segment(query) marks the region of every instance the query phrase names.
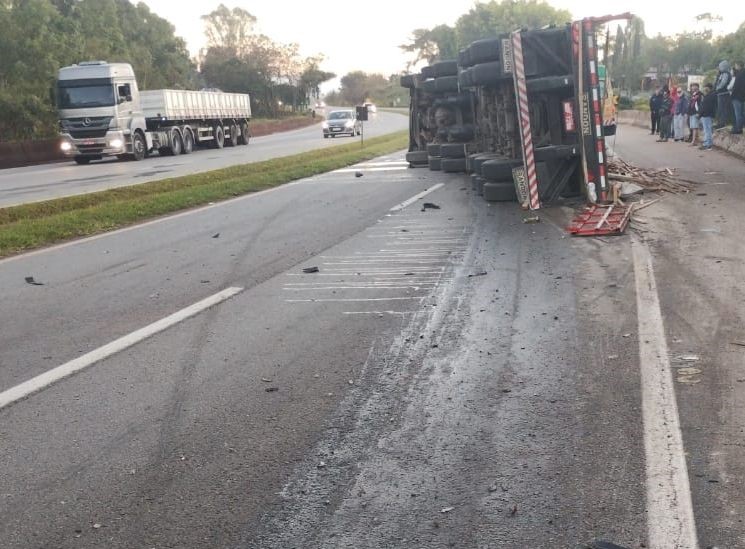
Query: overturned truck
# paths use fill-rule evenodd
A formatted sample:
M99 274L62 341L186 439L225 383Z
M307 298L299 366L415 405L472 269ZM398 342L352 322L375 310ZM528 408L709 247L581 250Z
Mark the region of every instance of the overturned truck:
M597 48L595 38L598 26L610 20L632 17L625 15L586 19L563 26L531 30L521 30L495 38L476 41L460 52L457 60L441 61L423 69L420 74L402 76L401 85L410 89L410 140L407 160L412 167L427 166L433 170L471 173L473 188L490 201L518 201L525 207L536 209L561 197L583 194L592 202L607 199L608 187L605 171L605 135L613 130L604 124Z

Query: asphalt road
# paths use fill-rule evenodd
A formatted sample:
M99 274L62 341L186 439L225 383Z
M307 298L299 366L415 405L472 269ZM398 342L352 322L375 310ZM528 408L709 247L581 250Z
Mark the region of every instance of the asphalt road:
M741 547L745 536L739 516L743 505L742 352L743 301L736 286L742 272L740 162L715 152L691 154L682 144L654 144L639 130L621 127L615 148L627 160L647 166L675 165L703 183L693 195L667 198L644 211L645 232L612 239L571 239L562 232L573 209L559 206L540 212L541 224L526 224L514 204L487 204L471 190L469 178L404 168L401 153L350 170L342 170L153 223L0 262L1 287L0 394L230 287L239 293L0 410L0 489L0 536L4 547L310 548L449 547L488 548L575 547L599 537L626 547ZM673 369L672 400L650 398L649 375ZM695 545L670 542L684 531L687 487L699 539ZM673 462L682 461L686 484L677 484L667 513L657 499L678 476ZM652 365L645 350L656 344L670 348L670 365L661 352ZM644 318L659 299L658 334ZM639 268L638 258L649 252L652 266ZM678 420L685 450L673 442ZM663 470L649 469L656 457L661 456ZM45 285L28 285L27 275Z
M220 150L198 149L193 154L174 157L160 157L156 155L141 162L128 162L115 159L107 159L84 166L69 162L0 170L0 207L84 193L217 169L233 165L265 160L351 142L353 138L345 137L323 139L320 124L322 112L319 112L319 124L305 128L251 139L250 145ZM370 116L370 120L364 123L365 138L370 138L405 129L409 126L407 117L397 113L380 112Z

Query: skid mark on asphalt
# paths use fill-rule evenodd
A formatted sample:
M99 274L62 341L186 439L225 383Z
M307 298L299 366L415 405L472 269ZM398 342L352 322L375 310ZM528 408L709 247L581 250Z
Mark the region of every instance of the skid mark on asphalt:
M415 314L424 310L410 307L410 301L423 302L436 293L441 286L452 281L455 267L462 263L470 237L470 228L452 223L452 218L442 218L441 222L416 214L412 218L400 210L397 214L387 217L363 235L371 245L360 251L319 256L319 273L308 274L288 273L288 281L283 284L283 291L298 296L285 299L287 303L301 304L324 303L357 303L359 307L353 310L338 309L338 314L350 316L375 316ZM358 304L366 302L375 303L390 301L391 307L364 310Z

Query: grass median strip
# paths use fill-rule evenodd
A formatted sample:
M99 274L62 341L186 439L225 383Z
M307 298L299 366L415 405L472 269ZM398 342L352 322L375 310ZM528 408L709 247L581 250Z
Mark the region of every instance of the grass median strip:
M407 132L400 132L367 140L362 148L358 142L260 162L238 165L223 169L36 203L0 208L0 258L66 240L104 232L182 210L270 188L295 180L330 171L405 148L408 142Z

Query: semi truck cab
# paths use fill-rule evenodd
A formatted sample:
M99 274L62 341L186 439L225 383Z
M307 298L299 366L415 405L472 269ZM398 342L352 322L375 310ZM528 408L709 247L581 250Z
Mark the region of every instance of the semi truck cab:
M143 158L147 148L145 136L146 124L141 108L139 92L134 72L130 64L122 63L108 63L101 61L85 62L60 69L57 84L57 99L62 150L66 155L71 156L80 164L86 164L92 160L114 155L121 157L129 156L138 159ZM133 140L134 133L140 133L139 140Z

